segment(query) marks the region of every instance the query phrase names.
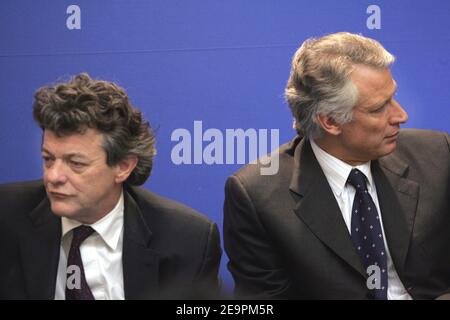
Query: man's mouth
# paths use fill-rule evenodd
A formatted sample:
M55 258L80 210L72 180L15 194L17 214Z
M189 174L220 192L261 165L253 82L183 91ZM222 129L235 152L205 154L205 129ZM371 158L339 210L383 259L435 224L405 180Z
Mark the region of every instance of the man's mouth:
M57 192L49 191L49 193L52 198L61 199L69 197L69 195L67 194Z
M390 139L395 138L399 135L399 131L397 131L397 132L391 135L385 137L385 139Z

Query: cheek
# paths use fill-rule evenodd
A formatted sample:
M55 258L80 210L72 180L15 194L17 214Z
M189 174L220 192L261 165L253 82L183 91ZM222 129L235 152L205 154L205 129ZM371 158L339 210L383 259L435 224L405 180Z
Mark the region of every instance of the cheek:
M374 122L372 123L365 123L367 124L361 126L359 132L355 133L357 139L361 139L367 141L367 142L378 143L382 143L384 138L386 129L386 125L384 123L380 122Z
M383 142L383 130L380 130L380 128L375 126L356 126L347 131L343 137L344 143L347 147L356 150L360 150L357 152L371 152L376 149L378 149Z
M381 130L378 128L371 131L366 131L368 132L364 135L365 139L362 142L365 148L369 149L373 149L375 150L383 146L384 144L384 130Z
M83 176L79 181L78 179L77 184L84 187L84 190L90 190L94 193L98 193L105 189L109 190L114 183L114 173L110 170L100 170L91 173L91 174Z
M43 180L45 185L46 185L48 181L47 174L46 170L44 168L43 173Z
M374 141L374 140L378 140L379 133L379 129L374 126L360 124L350 127L347 131L345 135L345 139L348 141L358 145L363 144L367 144Z
M49 179L49 175L50 173L48 169L44 166L43 167L43 177L44 181L48 181Z
M89 172L80 173L72 172L68 177L66 185L71 188L77 193L78 197L89 197L89 195L96 192L98 183L103 177L95 175Z
M75 173L71 175L70 182L72 185L79 193L84 194L88 197L95 194L101 193L105 190L109 190L114 183L115 173L114 169L102 165L100 166L93 167L81 173Z

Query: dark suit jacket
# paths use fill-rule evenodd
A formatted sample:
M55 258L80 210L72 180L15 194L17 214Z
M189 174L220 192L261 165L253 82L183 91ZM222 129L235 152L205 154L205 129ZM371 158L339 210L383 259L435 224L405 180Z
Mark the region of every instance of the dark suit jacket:
M218 286L218 270L221 253L217 225L188 207L156 195L141 188L124 188L124 213L123 262L124 291L126 299L195 298L210 298L217 294ZM42 181L0 185L0 299L54 299L61 236L61 219L51 212L49 203Z
M230 260L228 265L236 283L235 292L238 298L343 299L363 299L373 297L366 286L366 275L352 242L336 200L322 170L315 157L308 140L297 137L291 143L281 146L278 152L280 164L279 173L271 176L260 176L260 165L255 164L247 165L229 178L226 184L226 196L224 208L224 234L225 248ZM418 299L432 299L450 290L450 140L448 134L430 131L401 130L396 151L389 155L372 162L372 171L377 190L386 237L395 267L403 284L412 297Z

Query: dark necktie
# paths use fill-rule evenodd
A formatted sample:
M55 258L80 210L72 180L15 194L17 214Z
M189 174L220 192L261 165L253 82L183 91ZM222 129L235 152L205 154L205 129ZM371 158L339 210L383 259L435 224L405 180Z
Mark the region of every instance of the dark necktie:
M73 230L73 237L67 263L67 275L65 295L67 300L95 300L95 299L86 281L80 250L80 244L95 231L92 228L88 226L81 225Z
M367 282L368 288L374 290L375 299L383 300L387 299L388 278L387 271L387 262L385 246L379 216L375 205L367 189L366 178L364 174L357 169L352 169L349 176L348 181L355 189L356 191L352 209L351 226L351 239L360 257L365 269L371 277ZM369 280L375 279L371 286L369 288ZM378 281L382 283L375 283ZM372 278L372 275L376 276Z

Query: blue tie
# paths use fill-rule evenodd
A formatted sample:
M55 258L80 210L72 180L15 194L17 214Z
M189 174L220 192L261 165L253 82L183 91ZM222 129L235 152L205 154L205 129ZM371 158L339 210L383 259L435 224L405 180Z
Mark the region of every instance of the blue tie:
M65 289L66 300L95 300L95 299L87 283L85 276L80 250L80 244L95 231L90 226L81 225L73 230L73 237L67 263L67 268L69 277L66 284L66 291Z
M356 191L352 209L351 228L351 238L364 267L371 279L368 279L367 284L370 289L374 290L375 299L382 300L387 300L388 277L387 272L387 262L386 253L381 225L378 213L375 205L367 189L366 178L364 174L357 169L352 169L349 176L348 181L355 189Z

